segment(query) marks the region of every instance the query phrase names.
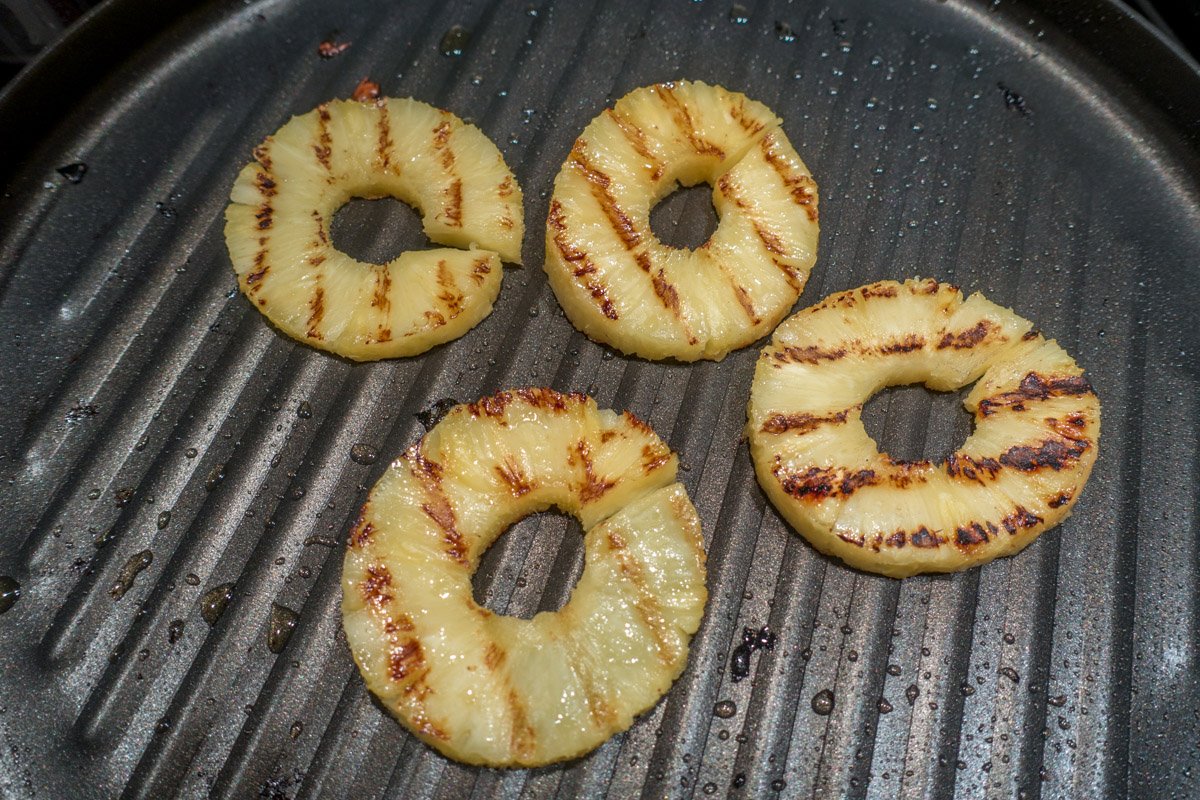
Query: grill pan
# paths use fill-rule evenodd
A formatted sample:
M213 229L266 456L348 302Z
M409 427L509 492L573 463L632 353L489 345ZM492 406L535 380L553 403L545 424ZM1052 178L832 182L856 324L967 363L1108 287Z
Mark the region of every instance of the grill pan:
M5 192L0 204L0 379L9 412L0 417L0 573L21 583L21 597L0 619L0 797L315 797L1192 797L1200 795L1197 533L1200 263L1200 72L1116 3L1015 1L661 2L210 2L181 14L138 0L109 0L0 96ZM622 357L585 339L563 318L540 270L549 187L573 139L602 107L636 86L681 77L717 82L769 104L820 183L823 231L819 260L798 307L873 279L935 276L1012 306L1072 352L1096 386L1105 410L1099 461L1072 518L1019 555L961 574L896 581L857 572L818 554L784 525L757 487L741 431L757 346L715 363L663 364ZM409 736L365 692L339 628L341 544L367 489L422 429L416 414L441 397L469 398L529 384L579 391L645 418L680 454L709 548L709 605L683 677L653 710L586 758L546 769L497 772L451 763ZM291 116L351 90L368 74L391 96L411 95L475 121L501 148L526 192L525 269L508 268L495 313L463 338L416 358L360 366L296 344L272 329L237 292L220 233L227 191L254 144ZM582 566L575 523L548 513L518 523L484 558L475 593L494 609L527 616L562 604ZM946 455L970 430L958 397L899 387L868 406L868 425L888 451L910 457ZM361 201L340 217L335 234L345 248L376 259L423 242L411 215ZM703 191L670 197L654 217L668 242L695 242L712 222ZM771 625L779 644L755 655L750 679L732 682L728 662L742 629ZM279 654L267 644L280 608L297 612L297 625ZM455 24L470 34L459 56L438 47ZM316 50L327 38L352 45L327 61ZM88 170L76 184L55 169L79 162ZM732 718L713 714L721 700L737 705Z

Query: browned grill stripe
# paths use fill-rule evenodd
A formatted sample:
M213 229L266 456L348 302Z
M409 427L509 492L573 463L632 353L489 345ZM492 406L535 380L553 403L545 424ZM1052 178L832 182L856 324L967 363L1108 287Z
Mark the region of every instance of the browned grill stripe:
M456 517L448 499L441 486L442 466L437 462L425 457L419 443L405 452L404 458L408 461L410 473L422 486L427 502L421 505L421 509L438 527L442 533L442 541L446 555L463 566L467 563L466 543L456 526Z
M374 288L371 303L372 307L379 309L382 314L386 316L391 309L390 292L392 282L390 269L386 266L375 266L374 273Z
M616 485L616 480L610 479L603 479L596 475L593 461L591 457L591 447L587 441L581 439L572 447L568 457L568 464L574 466L579 465L583 473L583 478L578 490L578 497L582 503L587 503L597 499Z
M437 282L441 290L437 296L449 313L449 318L452 319L456 317L462 312L465 296L459 289L446 261L440 259L437 270Z
M433 130L434 137L433 141L435 150L438 152L442 168L449 172L453 170L455 159L454 153L449 144L451 132L451 124L449 119L443 119Z
M591 188L591 192L608 221L610 226L617 235L627 250L632 250L641 244L642 236L633 221L624 211L610 189L612 178L591 163L586 154L584 142L581 140L576 142L570 157L571 163L588 183Z
M831 361L838 360L846 356L847 352L846 347L839 347L831 349L824 349L814 345L808 346L786 346L771 351L771 357L779 363L803 363L815 365L821 361Z
M802 207L809 220L816 222L818 215L816 183L809 175L793 172L791 165L772 148L775 143L773 132L763 137L759 142L767 163L780 177L794 202Z
M462 183L461 179L455 179L446 190L447 200L443 212L450 225L454 227L463 227L463 198Z
M491 273L490 259L486 256L473 263L471 275L472 280L478 285L483 285L486 280L486 276Z
M391 166L391 153L393 142L390 132L390 117L386 106L381 104L378 108L378 132L377 153L380 165L383 170L388 170Z
M510 458L501 464L495 465L494 470L511 493L516 497L521 497L533 490L535 486L517 463Z
M647 167L651 170L652 180L656 181L662 176L664 169L655 154L650 150L645 132L633 121L629 119L614 109L606 109L605 113L612 119L636 153L647 162Z
M988 320L982 319L970 328L960 332L946 332L937 345L937 349L968 349L972 348L988 339L989 334L1000 331L1000 327ZM1004 337L998 335L994 340L1005 341Z
M544 387L525 387L511 391L504 391L481 399L466 406L467 412L474 417L487 416L497 418L503 416L508 406L514 402L521 401L532 407L557 413L564 413L568 408L587 403L588 397L580 393L560 393Z
M763 424L761 430L766 433L779 434L790 432L797 434L805 434L815 430L827 424L844 424L851 410L847 409L829 415L821 416L806 413L776 414L768 418Z
M1091 446L1087 439L1074 440L1048 439L1035 446L1023 445L1012 447L1000 455L998 459L1001 464L1025 472L1034 472L1044 469L1060 471L1071 467Z
M306 335L310 338L321 340L323 336L319 329L322 322L325 311L324 298L324 289L317 282L309 302L310 315L307 321L307 330Z
M386 566L382 564L371 564L366 567L366 575L360 585L360 590L365 604L376 613L382 613L385 607L393 601L393 596L388 590L392 585L392 575Z
M317 140L312 147L318 161L327 171L331 170L332 138L326 127L331 118L326 104L322 104L317 107Z
M606 318L615 321L620 317L607 292L607 287L597 278L589 277L596 272L596 268L582 251L575 247L568 239L565 219L560 203L553 199L549 210L547 224L554 232L553 241L562 258L572 265L573 273L598 306Z
M672 86L668 84L658 84L657 89L657 95L664 100L664 104L671 115L679 132L685 136L694 150L701 155L707 155L723 160L726 154L716 145L703 139L696 131L696 125L686 104L677 97Z
M981 400L978 407L981 416L989 416L1001 407L1016 411L1025 411L1029 402L1042 401L1053 397L1089 395L1094 393L1090 383L1082 376L1046 377L1030 371L1021 381L1017 390L1001 393ZM1075 427L1083 427L1082 423Z
M811 467L801 472L791 472L784 470L777 455L775 465L772 471L785 493L794 498L811 502L819 502L831 497L848 497L862 487L879 485L887 476L880 476L872 469L849 470L840 468Z

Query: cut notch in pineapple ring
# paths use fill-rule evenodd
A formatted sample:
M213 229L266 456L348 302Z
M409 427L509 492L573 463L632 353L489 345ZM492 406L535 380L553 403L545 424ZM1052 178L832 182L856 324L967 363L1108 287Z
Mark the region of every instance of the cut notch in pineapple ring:
M818 240L817 185L788 140L777 117L764 105L718 86L684 81L637 88L593 120L578 138L555 181L548 217L545 267L553 290L571 322L592 339L649 359L718 360L770 332L797 300L815 260ZM677 187L710 183L719 221L711 238L695 250L670 248L656 238L650 228L650 210Z
M590 397L535 388L507 391L455 409L393 463L373 489L349 537L342 582L344 626L351 651L369 689L415 735L448 756L469 763L496 766L536 766L580 756L626 728L665 693L685 667L690 636L698 629L706 599L705 556L699 520L683 486L676 482L677 458L646 424L629 415L598 409ZM513 522L553 506L580 519L585 532L585 569L565 607L526 620L495 614L474 602L471 579L484 552Z
M957 288L931 280L887 281L836 294L784 321L761 354L752 384L747 430L759 482L782 516L817 548L858 568L894 577L959 570L1017 552L1070 513L1095 463L1100 425L1099 399L1073 359L1052 340L1045 340L1028 321L976 294L965 300ZM933 390L954 390L976 382L963 404L974 417L974 432L943 464L897 461L880 452L864 428L861 415L864 402L885 386L921 382Z
M225 238L241 291L281 330L297 340L357 361L414 355L464 334L489 314L502 280L501 261L519 262L523 228L522 194L497 147L478 129L448 112L410 98L380 99L369 102L334 100L291 120L254 150L255 159L238 174L226 212ZM352 197L373 199L387 196L409 203L420 212L427 237L445 248L407 251L386 264L362 263L332 246L329 226L336 211Z

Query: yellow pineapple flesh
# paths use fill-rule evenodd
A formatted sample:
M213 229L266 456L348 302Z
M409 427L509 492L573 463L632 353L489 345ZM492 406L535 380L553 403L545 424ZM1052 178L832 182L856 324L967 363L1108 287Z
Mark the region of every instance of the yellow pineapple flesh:
M589 397L523 388L458 407L392 464L371 493L350 536L343 574L343 616L348 642L368 687L414 734L443 753L464 762L497 766L536 766L582 755L626 727L665 693L685 667L690 636L698 627L706 599L703 545L698 517L681 484L675 482L677 459L648 426L629 415L598 409ZM495 614L472 600L471 576L490 544L519 518L553 506L579 518L585 530L585 567L565 607L524 620Z
M380 99L369 103L335 100L291 120L254 150L255 159L237 176L226 213L225 238L242 293L285 334L306 343L359 361L416 354L462 335L489 314L502 282L501 261L519 262L523 223L521 191L497 148L484 134L452 114L412 99ZM363 263L334 248L329 236L333 214L351 197L376 198L387 196L409 203L421 213L426 235L444 248L408 251L386 264Z
M1081 370L1063 349L1034 331L1030 322L976 294L965 300L956 288L930 280L903 282L885 281L831 296L783 322L760 357L751 389L747 431L759 482L783 517L818 549L862 569L895 577L962 569L1014 553L1070 514L1096 459L1100 422L1099 401ZM898 461L881 452L862 426L861 411L867 398L887 386L922 382L933 390L954 390L978 380L963 404L974 416L974 432L943 464Z
M816 256L818 235L816 183L782 131L779 119L764 105L735 92L698 82L663 83L635 90L593 120L576 141L556 180L548 218L545 267L551 286L571 322L590 337L629 353L652 359L715 360L769 333L799 297ZM676 188L708 181L720 220L710 240L695 250L676 249L659 242L650 229L650 210Z

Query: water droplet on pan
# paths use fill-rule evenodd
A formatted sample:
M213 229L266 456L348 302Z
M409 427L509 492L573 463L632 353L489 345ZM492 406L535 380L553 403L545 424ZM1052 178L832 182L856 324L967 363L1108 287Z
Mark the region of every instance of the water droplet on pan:
M268 633L268 647L271 652L277 654L282 652L286 646L296 626L298 619L297 613L291 609L273 602Z
M375 463L378 458L378 451L373 447L364 443L355 443L350 450L350 459L356 463L363 465L370 465Z
M832 691L828 689L822 689L813 696L811 703L812 708L815 713L822 716L828 716L832 711L835 704L835 697Z
M470 32L460 25L454 25L446 31L440 41L438 49L443 56L452 57L461 56L470 39Z
M153 553L149 550L143 550L131 556L121 570L109 591L110 596L115 600L120 600L132 586L138 574L149 566L153 560Z
M0 576L0 614L7 612L19 599L21 595L21 586L16 580L8 576Z
M718 702L714 705L713 712L716 717L724 719L732 718L737 713L737 706L732 700L723 700Z
M203 595L200 601L200 609L202 618L211 626L215 625L222 615L233 596L234 583L225 583L211 589Z

